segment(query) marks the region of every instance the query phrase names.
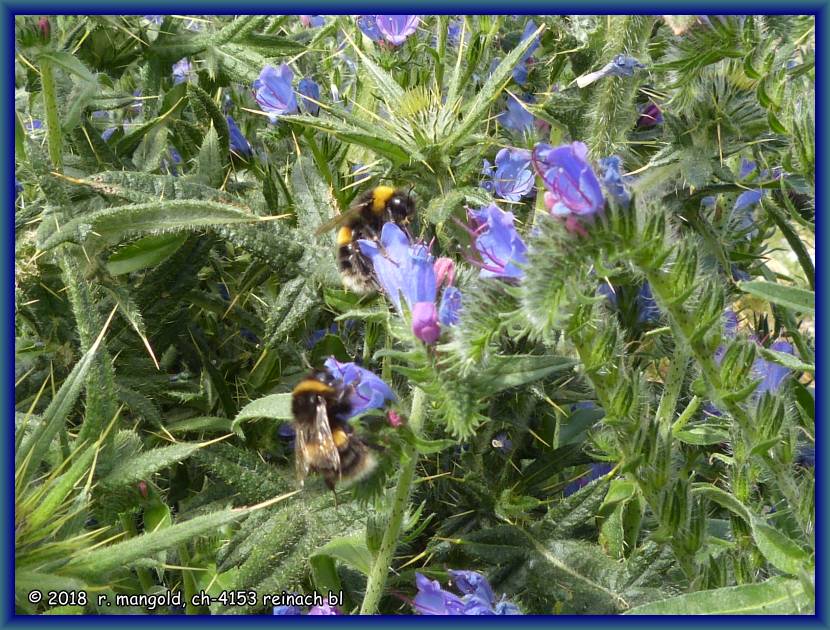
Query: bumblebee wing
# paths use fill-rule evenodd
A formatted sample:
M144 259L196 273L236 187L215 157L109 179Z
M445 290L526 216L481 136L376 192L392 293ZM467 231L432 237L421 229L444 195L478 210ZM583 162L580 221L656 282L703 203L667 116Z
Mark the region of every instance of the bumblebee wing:
M320 225L315 232L315 235L319 236L342 225L352 218L360 214L364 207L365 203L363 201L352 205L345 211L335 216L331 219Z
M331 469L340 471L340 457L338 449L333 440L325 400L321 399L318 402L314 421L311 425L304 423L297 427L295 451L296 451L296 465L298 478L302 481L312 468L318 471Z

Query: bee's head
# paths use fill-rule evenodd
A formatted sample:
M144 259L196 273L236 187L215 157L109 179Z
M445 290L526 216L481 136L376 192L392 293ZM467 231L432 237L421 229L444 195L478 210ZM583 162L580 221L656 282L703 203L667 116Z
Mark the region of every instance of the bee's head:
M391 220L404 225L408 223L415 211L415 207L414 200L411 195L402 191L398 190L390 197L386 205L386 210Z

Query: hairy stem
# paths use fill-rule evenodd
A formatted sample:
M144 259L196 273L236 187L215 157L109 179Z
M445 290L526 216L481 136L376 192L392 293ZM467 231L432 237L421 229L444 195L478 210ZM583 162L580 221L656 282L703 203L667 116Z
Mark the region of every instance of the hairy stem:
M383 591L390 568L393 554L397 546L403 519L409 504L409 497L418 459L417 451L414 445L408 445L403 452L403 463L389 514L387 527L375 560L368 577L367 586L360 614L365 615L375 614ZM413 394L409 424L414 433L419 434L423 418L425 397L422 389L416 388Z

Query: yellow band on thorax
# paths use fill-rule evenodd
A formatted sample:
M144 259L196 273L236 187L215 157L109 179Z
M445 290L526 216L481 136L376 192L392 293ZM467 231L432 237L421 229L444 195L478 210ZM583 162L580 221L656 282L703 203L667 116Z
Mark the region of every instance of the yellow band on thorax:
M306 393L330 393L334 391L331 387L315 379L306 379L297 384L291 393L294 395Z
M394 188L386 186L378 186L373 191L373 198L372 211L376 213L382 212L385 208L388 201L395 192Z
M344 226L339 229L337 236L337 245L340 246L345 245L351 242L352 238L352 230L349 226Z

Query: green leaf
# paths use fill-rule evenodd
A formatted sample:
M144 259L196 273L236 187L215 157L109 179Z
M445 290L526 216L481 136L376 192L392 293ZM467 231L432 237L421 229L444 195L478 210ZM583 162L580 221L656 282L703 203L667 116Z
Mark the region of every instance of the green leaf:
M796 357L790 354L777 351L769 348L759 347L758 350L763 357L767 360L799 372L808 372L815 375L815 365L803 362Z
M496 355L491 358L483 372L478 378L481 387L489 390L491 394L539 380L554 373L567 371L572 369L576 363L573 359L554 355Z
M631 500L637 494L637 487L636 483L622 479L613 479L609 487L608 491L602 504L597 512L597 516L603 517L607 517L619 506Z
M288 393L282 394L274 394L263 397L249 403L238 412L231 425L231 430L237 432L240 424L245 421L256 419L265 418L277 420L293 420L293 415L291 409L292 394Z
M228 433L232 431L231 426L232 421L228 418L208 416L199 416L169 423L165 427L171 434L194 432L221 433Z
M186 459L204 445L199 443L178 443L170 446L155 448L119 462L101 482L104 486L113 487L119 487L128 486L148 478L161 469Z
M752 535L757 546L768 562L784 573L795 576L811 568L810 554L783 533L769 525L763 520L753 515L751 519Z
M145 172L150 172L158 170L162 159L166 153L168 148L168 129L164 126L155 126L145 134L132 156L133 163L139 169Z
M752 516L747 507L742 504L734 495L712 485L705 483L694 484L692 492L695 494L701 495L714 502L731 511L743 519L750 524Z
M44 239L40 249L47 250L66 242L83 242L90 233L111 242L117 242L129 235L139 233L155 233L174 230L191 231L210 226L237 223L251 223L261 220L257 216L231 205L205 200L172 200L149 203L134 204L98 210L71 220L58 228Z
M106 266L108 272L114 276L134 272L158 265L174 254L186 242L187 236L178 234L160 234L146 237L121 248L110 256Z
M749 584L689 593L636 607L624 613L631 615L697 615L798 614L809 614L811 606L802 586L798 580L781 577L776 577L759 584Z
M222 185L224 178L224 163L223 154L220 147L219 138L215 129L212 125L203 141L197 158L199 175L210 185L217 188Z
M214 101L204 90L194 83L188 83L188 95L192 100L196 100L208 115L213 129L218 136L219 156L221 161L227 160L230 149L230 134L226 118Z
M792 309L798 312L814 314L815 310L815 293L806 289L778 284L777 283L757 280L753 281L739 282L738 287L743 291L766 300L772 303Z
M97 83L97 79L87 67L83 63L70 53L57 51L52 51L43 53L38 56L39 63L45 59L60 67L64 70L79 77L84 81L92 83Z
M69 470L55 480L53 485L31 513L27 517L27 528L34 530L55 516L62 502L69 496L77 482L84 476L89 474L89 470L97 451L97 447L87 447L79 454L75 454L75 460Z
M312 557L319 556L328 556L342 562L366 575L370 573L373 562L373 558L361 535L357 535L349 537L333 539L316 551Z
M702 446L729 442L730 438L729 431L723 428L705 425L699 425L691 428L674 432L674 436L679 440L687 444Z
M84 548L73 555L63 569L65 573L74 576L87 576L100 580L109 572L129 566L142 559L150 557L156 553L193 540L196 537L214 534L223 526L233 522L249 513L250 509L226 509L195 517L183 522L110 545Z

